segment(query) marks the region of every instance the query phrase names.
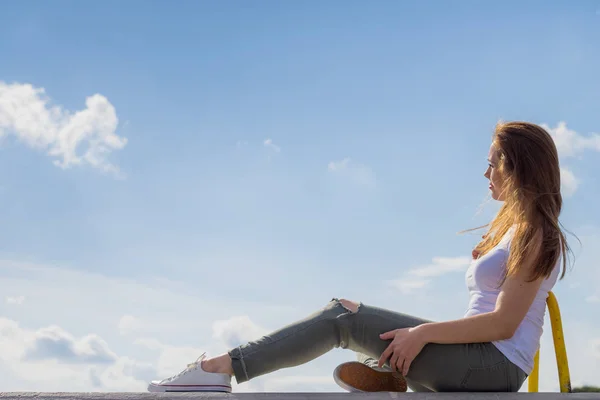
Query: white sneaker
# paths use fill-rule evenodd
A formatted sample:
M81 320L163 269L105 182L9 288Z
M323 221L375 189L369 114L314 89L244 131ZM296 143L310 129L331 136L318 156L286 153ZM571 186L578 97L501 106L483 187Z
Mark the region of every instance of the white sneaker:
M206 353L203 353L195 362L188 364L187 368L176 375L165 379L152 381L148 386L148 392L231 392L231 377L229 374L213 373L207 372L202 369L201 364L206 357Z

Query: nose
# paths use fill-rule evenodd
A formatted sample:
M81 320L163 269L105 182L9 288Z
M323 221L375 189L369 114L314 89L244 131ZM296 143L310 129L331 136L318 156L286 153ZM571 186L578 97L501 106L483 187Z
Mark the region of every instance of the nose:
M484 177L487 177L485 178L490 179L490 168L489 165L484 174Z

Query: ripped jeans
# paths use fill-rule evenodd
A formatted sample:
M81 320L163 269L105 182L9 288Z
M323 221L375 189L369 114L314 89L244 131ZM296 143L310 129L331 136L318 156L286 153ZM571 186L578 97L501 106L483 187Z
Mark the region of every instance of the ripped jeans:
M363 363L373 366L392 340L381 340L378 335L395 329L413 327L431 321L363 304L354 312L346 307L335 297L322 309L299 321L229 351L236 381L240 383L277 370L304 364L338 347L355 351ZM491 343L453 344L440 344L428 343L413 361L406 377L407 384L414 391L427 391L446 392L451 391L474 392L481 391L504 392L517 392L527 377L523 371L511 362Z

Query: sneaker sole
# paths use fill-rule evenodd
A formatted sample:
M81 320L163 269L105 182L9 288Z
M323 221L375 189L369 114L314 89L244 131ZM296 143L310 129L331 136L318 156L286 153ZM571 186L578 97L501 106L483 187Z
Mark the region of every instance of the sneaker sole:
M151 392L218 392L231 393L232 389L231 386L221 385L158 385L150 383L148 386L148 391Z
M334 380L339 386L351 392L407 392L407 387L406 380L399 374L394 372L378 371L366 365L359 362L348 362L339 365L334 371Z

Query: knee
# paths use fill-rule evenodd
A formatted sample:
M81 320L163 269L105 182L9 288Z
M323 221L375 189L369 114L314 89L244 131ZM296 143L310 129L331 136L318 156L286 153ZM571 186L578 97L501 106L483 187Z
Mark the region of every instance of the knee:
M353 313L357 313L360 306L360 304L356 302L345 299L339 299L340 304L346 309L351 312Z

